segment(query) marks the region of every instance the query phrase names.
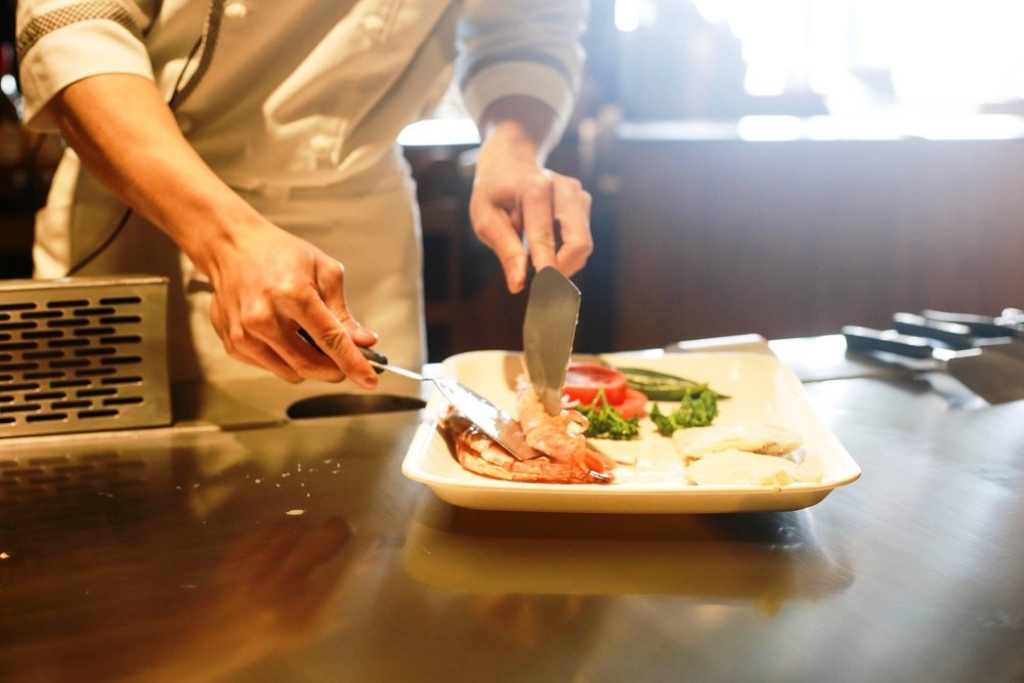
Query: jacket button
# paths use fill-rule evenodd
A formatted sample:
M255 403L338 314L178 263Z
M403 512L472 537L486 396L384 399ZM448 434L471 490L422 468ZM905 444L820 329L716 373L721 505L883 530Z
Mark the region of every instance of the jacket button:
M233 20L240 20L247 17L249 10L246 4L242 2L230 2L224 6L223 15L226 18Z

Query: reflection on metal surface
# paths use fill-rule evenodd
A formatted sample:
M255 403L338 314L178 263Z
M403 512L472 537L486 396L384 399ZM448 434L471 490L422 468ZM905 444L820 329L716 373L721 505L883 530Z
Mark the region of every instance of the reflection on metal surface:
M136 509L145 503L154 481L153 468L136 453L123 453L121 449L106 446L84 452L78 449L49 449L49 453L21 454L9 453L0 456L0 523L10 524L18 521L56 519L71 516L81 518L118 510Z
M84 541L104 539L105 535L81 526L56 534L68 563L63 581L47 572L34 573L31 567L46 555L43 540L12 555L4 567L6 576L20 587L17 595L5 600L6 615L16 615L22 629L15 633L1 628L0 669L7 673L32 671L32 679L60 681L220 681L260 663L311 645L337 627L353 583L372 556L374 536L354 531L341 517L312 522L288 516L235 537L221 537L221 544L194 546L186 536L203 537L202 529L179 522L178 533L162 536L168 558L155 559L151 542L134 548L129 545L90 547ZM150 524L128 525L120 533L130 535L154 528ZM65 620L61 625L50 619L51 611L58 608Z
M303 419L389 412L419 410L425 407L425 401L416 398L386 394L367 394L337 393L303 398L291 404L287 410L287 416L291 419Z
M236 675L247 681L275 679L240 673L260 663L311 646L336 629L349 607L352 586L373 557L377 536L371 529L350 527L344 503L354 490L372 488L368 468L343 448L348 426L324 425L288 435L281 429L231 433L164 433L103 441L78 439L60 448L51 439L18 445L0 452L0 606L0 678L54 680L221 681ZM354 419L352 430L363 430L367 420L390 421L386 416ZM393 440L401 430L385 429ZM376 457L361 461L376 466Z
M818 545L809 515L796 513L712 515L611 515L486 512L455 507L425 495L410 523L403 559L406 570L417 582L454 592L542 595L680 595L710 602L751 601L771 612L788 600L813 600L840 592L853 582L852 570L829 557Z
M7 440L0 452L0 495L9 507L0 513L0 679L15 681L110 681L254 683L289 681L823 681L1021 681L1024 586L1024 401L954 411L943 396L870 377L808 383L809 400L864 467L861 483L807 510L783 513L712 515L553 514L468 511L438 502L424 487L403 477L399 466L423 416L414 411L359 415L337 420L288 421L230 431L159 430ZM311 386L286 385L262 392L239 390L241 419L250 403L272 419ZM96 487L59 502L59 487L81 480ZM92 465L46 482L59 468ZM9 494L26 486L32 495Z

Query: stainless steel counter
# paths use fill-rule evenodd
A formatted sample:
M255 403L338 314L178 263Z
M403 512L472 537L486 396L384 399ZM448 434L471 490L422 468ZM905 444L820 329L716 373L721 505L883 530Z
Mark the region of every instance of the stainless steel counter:
M336 392L336 387L266 383L199 391L183 397L174 429L13 440L0 444L0 679L15 681L589 681L1024 681L1024 401L990 407L943 380L879 373L837 355L834 339L773 342L775 352L800 370L815 408L862 467L863 476L810 509L789 513L685 516L516 514L456 509L402 476L399 466L421 416L397 399L366 403L389 412L288 420L286 408L303 395ZM416 399L420 387L392 377L381 393Z

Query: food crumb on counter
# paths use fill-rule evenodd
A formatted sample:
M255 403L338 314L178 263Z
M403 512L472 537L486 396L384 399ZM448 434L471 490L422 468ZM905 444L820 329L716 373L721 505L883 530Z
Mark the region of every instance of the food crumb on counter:
M289 516L300 516L306 513L304 512L306 511L299 509L294 509L286 512L285 514Z

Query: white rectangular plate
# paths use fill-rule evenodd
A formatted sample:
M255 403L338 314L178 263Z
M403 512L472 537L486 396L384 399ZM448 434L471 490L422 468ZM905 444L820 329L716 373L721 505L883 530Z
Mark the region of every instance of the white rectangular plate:
M617 467L613 484L539 484L492 479L466 471L455 459L435 423L448 407L435 391L424 410L427 417L414 438L401 468L408 478L425 484L442 500L462 507L491 510L611 513L709 513L796 510L816 504L837 487L854 482L861 473L858 465L812 410L802 385L793 371L773 356L753 353L707 352L656 355L606 354L600 358L613 365L639 367L670 373L708 384L731 398L719 402L719 416L714 424L762 422L782 426L797 432L804 438L803 464L822 473L821 482L792 484L776 489L766 486L695 486L685 482L682 461L676 456L670 439L658 435L650 421L645 419L640 440L625 442L596 440L591 443L617 459L635 461L637 466ZM514 415L516 399L512 381L521 364L519 354L505 351L476 351L453 356L442 362L441 375L454 377ZM664 410L672 408L672 402L662 404Z

